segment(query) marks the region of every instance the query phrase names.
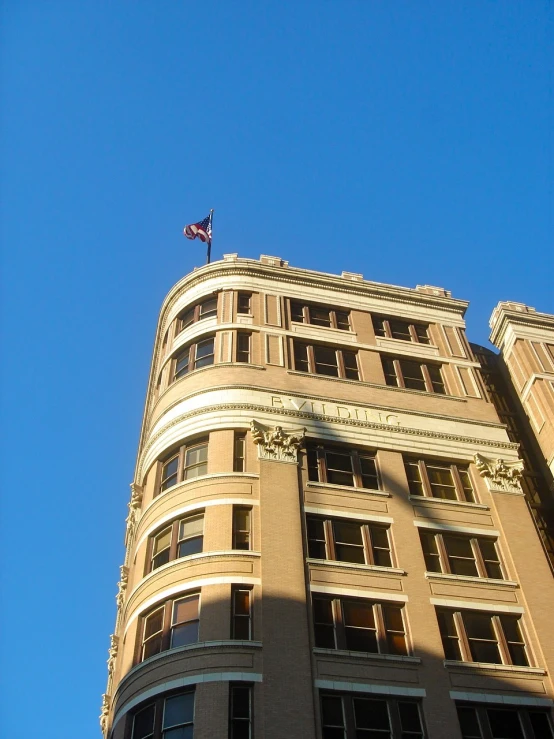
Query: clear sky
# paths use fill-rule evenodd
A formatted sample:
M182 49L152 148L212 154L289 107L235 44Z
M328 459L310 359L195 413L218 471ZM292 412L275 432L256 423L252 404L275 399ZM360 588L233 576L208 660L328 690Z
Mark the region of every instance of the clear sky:
M470 339L487 344L489 314L498 300L514 299L553 313L553 3L548 1L380 0L222 0L147 2L4 0L2 40L3 445L2 574L3 578L2 735L10 739L99 739L99 699L105 687L107 650L114 623L116 584L123 555L124 524L158 309L171 285L206 258L202 243L182 237L182 226L201 219L214 207L214 259L229 251L256 258L262 253L281 256L295 265L331 272L360 271L367 279L408 286L436 284L471 302L468 317Z

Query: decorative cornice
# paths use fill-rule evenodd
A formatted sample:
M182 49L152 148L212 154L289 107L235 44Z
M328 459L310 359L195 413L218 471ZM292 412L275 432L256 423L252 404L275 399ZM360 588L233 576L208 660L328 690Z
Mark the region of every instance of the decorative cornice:
M476 466L481 476L485 479L488 489L492 492L498 492L524 495L523 494L520 481L524 467L523 461L519 460L508 462L502 459L494 459L476 453L474 460Z
M296 433L292 431L284 431L282 427L277 424L272 431L252 419L250 427L253 442L258 446L258 459L276 461L298 463L298 451L304 440L306 428L302 429L301 433Z
M476 441L480 445L500 449L514 451L518 449L518 444L444 433L407 427L360 420L356 419L338 418L326 415L247 403L230 403L228 404L218 404L193 410L179 416L164 426L152 436L142 451L137 469L137 479L142 479L144 460L148 452L159 438L171 428L186 420L200 415L225 411L243 411L284 416L347 426L385 431L389 434L405 434L411 436L417 436L475 445ZM459 419L462 423L464 419Z

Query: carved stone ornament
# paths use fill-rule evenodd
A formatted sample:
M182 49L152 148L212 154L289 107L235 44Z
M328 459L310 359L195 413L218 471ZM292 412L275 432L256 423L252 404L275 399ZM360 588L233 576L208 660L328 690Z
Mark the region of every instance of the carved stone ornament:
M298 459L298 450L303 442L305 434L305 427L300 432L296 431L286 431L280 426L275 426L272 431L253 420L251 422L251 432L253 441L258 447L258 458L264 460L282 461L292 463L297 463Z
M101 713L99 717L100 725L101 729L104 734L107 732L108 724L109 706L110 700L110 696L107 694L103 694L102 697Z
M496 492L500 492L516 494L522 494L520 482L524 465L523 461L519 460L512 462L507 462L502 459L495 459L486 457L480 454L475 454L474 461L476 466L480 474L486 481L489 490Z
M113 672L115 667L115 663L118 651L119 638L113 634L110 637L110 646L108 650L108 654L109 656L107 662L109 675L111 676Z
M120 580L117 585L118 585L118 592L116 596L116 601L118 609L122 607L124 600L125 596L125 592L127 588L128 580L129 568L124 565L120 567Z
M131 483L131 489L132 493L130 502L128 504L129 512L126 521L126 528L125 543L127 547L134 537L134 536L140 515L140 511L142 503L143 494L141 486Z

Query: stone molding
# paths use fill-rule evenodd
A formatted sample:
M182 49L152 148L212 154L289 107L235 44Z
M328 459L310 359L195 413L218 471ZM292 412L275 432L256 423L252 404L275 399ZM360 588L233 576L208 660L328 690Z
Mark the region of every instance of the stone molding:
M285 431L280 425L276 425L272 430L252 419L250 427L253 442L257 445L258 451L258 459L285 462L297 464L298 460L298 450L302 446L304 439L306 430L304 427L300 433L292 431Z
M494 459L477 453L474 458L475 465L481 476L485 479L488 489L492 492L497 492L523 495L520 481L524 467L523 461L519 460L508 462L500 458Z

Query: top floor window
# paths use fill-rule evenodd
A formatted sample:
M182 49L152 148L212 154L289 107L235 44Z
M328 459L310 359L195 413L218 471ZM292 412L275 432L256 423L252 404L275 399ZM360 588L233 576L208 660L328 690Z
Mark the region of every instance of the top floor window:
M386 385L438 394L446 394L446 389L440 365L401 358L381 356Z
M423 324L413 323L405 320L372 315L373 324L376 336L396 339L418 343L426 344L430 343L427 326Z
M359 372L356 352L318 344L310 344L294 340L293 347L294 367L296 371L324 375L346 379L359 380Z
M320 326L330 327L350 331L350 312L346 310L331 308L320 305L319 306L309 305L299 302L291 302L291 321Z
M239 292L237 300L237 313L242 314L251 315L251 307L252 297L251 293L245 292Z
M177 332L179 333L190 325L198 321L217 315L217 297L213 296L203 300L195 305L188 308L178 316L178 321Z

